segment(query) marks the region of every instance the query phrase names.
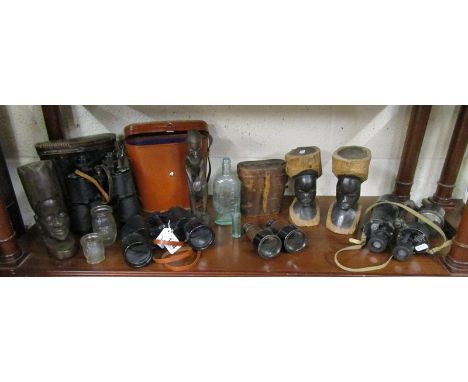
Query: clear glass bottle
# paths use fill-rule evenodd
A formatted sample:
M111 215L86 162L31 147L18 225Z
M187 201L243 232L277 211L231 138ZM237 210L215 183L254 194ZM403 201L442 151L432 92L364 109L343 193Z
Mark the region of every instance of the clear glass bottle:
M213 189L213 202L216 213L215 223L219 225L232 225L232 213L236 211L240 211L240 182L236 175L231 174L231 161L229 157L223 158L222 173L214 180Z
M114 243L116 239L117 231L116 223L112 213L112 207L105 205L97 205L91 209L91 213L92 221L93 232L100 234L102 237L105 247Z

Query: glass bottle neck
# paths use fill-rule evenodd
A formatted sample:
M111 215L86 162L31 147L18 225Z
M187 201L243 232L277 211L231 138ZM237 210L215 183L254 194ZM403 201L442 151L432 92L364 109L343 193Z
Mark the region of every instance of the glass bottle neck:
M225 175L230 175L231 171L231 163L229 158L225 158L223 159L222 170L222 174Z

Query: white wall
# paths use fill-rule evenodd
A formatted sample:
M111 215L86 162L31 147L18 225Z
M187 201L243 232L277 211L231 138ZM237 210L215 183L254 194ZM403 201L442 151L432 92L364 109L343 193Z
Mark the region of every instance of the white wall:
M322 149L323 176L318 181L318 195L332 195L335 191L336 179L331 171L331 155L338 146L351 144L364 145L371 149L373 157L370 168L369 179L362 185L362 195L380 195L391 191L394 184L411 108L407 106L72 106L69 111L69 129L66 133L68 137L72 137L105 132L123 133L123 128L130 123L155 120L198 119L205 120L214 139L211 155L215 175L219 172L222 156L231 156L234 166L240 161L271 158L284 158L284 154L291 149L303 145L316 145ZM447 106L433 106L412 190L412 196L416 201L433 194L443 163L459 107ZM5 107L0 116L2 146L11 167L35 159L34 142L46 139L45 130L39 107L24 106L18 107ZM465 156L453 197L462 198L468 185L468 155ZM3 132L6 118L10 117L10 133ZM23 194L20 185L15 181L17 195ZM17 150L8 150L5 146L16 145ZM26 213L28 209L23 203L22 210ZM17 174L12 167L12 175Z

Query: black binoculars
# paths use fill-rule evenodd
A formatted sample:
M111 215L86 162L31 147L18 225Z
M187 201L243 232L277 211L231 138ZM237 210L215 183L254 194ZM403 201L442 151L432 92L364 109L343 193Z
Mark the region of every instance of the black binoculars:
M405 261L414 253L418 254L425 253L429 247L429 240L435 234L435 230L402 208L392 204L382 203L373 208L369 221L364 225L364 231L368 239L367 243L367 247L371 252L378 253L384 252L391 247L393 256L396 260ZM412 208L441 228L444 224L444 210L426 199L422 201L422 206L418 208L414 202L408 200L405 204ZM392 201L391 195L385 195L378 201Z
M171 228L179 241L186 242L193 250L204 250L210 246L214 241L215 235L213 230L200 219L194 216L191 212L186 210L181 207L173 207L165 213L156 213L152 214L148 222L151 228L151 235L153 239L156 239L164 228Z
M291 224L283 222L280 220L270 220L266 223L266 227L271 229L274 234L278 235L282 242L282 247L283 251L290 253L295 253L299 252L305 248L306 244L306 236L302 230Z
M364 227L364 230L368 239L367 246L370 251L376 253L380 253L386 251L389 246L393 242L399 223L398 219L400 212L398 207L390 204L380 204L373 209L369 220Z
M121 160L117 157L116 152L108 152L99 164L92 164L89 157L85 154L80 154L75 161L75 168L79 170L92 178L105 190L109 191L109 200L115 211L117 220L121 223L125 223L129 218L139 213L139 203L133 179L129 168L123 165ZM66 176L66 182L71 219L72 231L84 233L88 232L92 229L90 211L92 207L103 202L103 196L96 186L88 180L74 172Z
M148 265L152 259L152 252L154 248L153 242L165 228L171 228L178 241L184 242L196 251L201 251L209 247L214 241L215 236L214 231L191 213L180 207L173 207L169 211L162 213L153 213L146 222L141 215L135 215L128 219L127 223L123 226L122 231L123 255L126 262L131 266L137 268Z
M393 246L392 254L395 259L401 261L406 261L413 253L420 254L424 254L429 248L429 241L431 234L429 226L423 223L418 222L414 222L399 230L394 247Z
M149 226L148 226L141 215L135 215L128 219L127 223L122 227L121 236L122 234L123 255L126 262L131 266L135 268L143 267L149 264L152 259L152 253L153 247L151 239Z
M277 220L269 220L264 228L251 224L246 224L242 227L244 232L257 250L257 252L262 259L270 259L276 257L280 252L282 250L289 253L296 253L301 251L306 245L306 237L304 233L294 225Z

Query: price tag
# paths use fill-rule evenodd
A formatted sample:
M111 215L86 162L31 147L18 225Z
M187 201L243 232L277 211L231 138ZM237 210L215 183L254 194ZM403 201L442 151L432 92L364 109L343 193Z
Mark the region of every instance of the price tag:
M421 244L415 247L415 250L418 252L420 252L428 249L429 247L426 243L422 243L424 244Z
M176 237L171 228L164 228L155 240L172 241L178 241L180 240ZM182 246L175 246L169 245L157 244L161 249L166 248L169 253L172 254L178 251L181 247Z

